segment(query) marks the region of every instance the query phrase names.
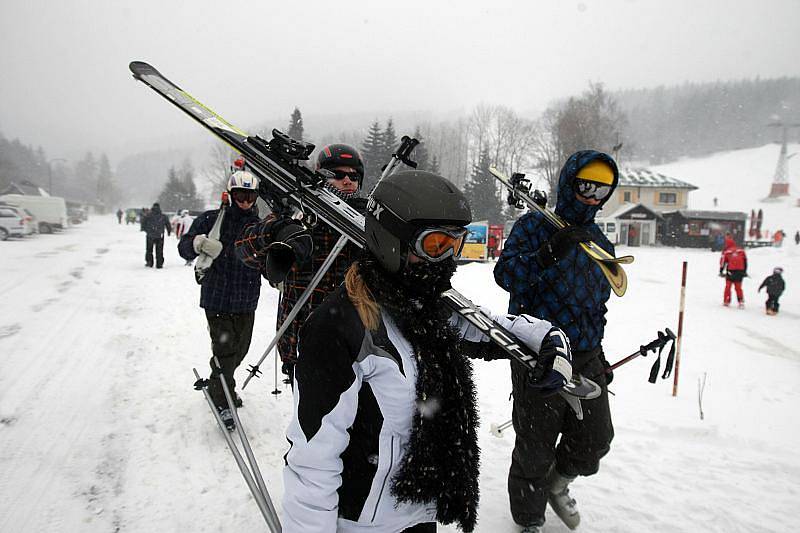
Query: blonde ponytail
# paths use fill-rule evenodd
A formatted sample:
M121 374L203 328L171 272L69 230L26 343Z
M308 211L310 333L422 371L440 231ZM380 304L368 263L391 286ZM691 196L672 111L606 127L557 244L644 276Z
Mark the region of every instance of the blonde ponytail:
M356 260L348 269L345 276L345 287L350 299L357 311L365 328L371 331L377 331L380 321L380 308L378 304L374 299L365 282L359 272L359 264Z

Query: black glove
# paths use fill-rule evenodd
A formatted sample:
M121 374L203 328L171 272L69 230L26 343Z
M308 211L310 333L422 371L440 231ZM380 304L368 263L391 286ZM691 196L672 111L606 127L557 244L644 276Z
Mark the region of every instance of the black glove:
M294 362L284 361L281 367L281 372L287 377L283 379L285 383L291 384L293 379L294 371Z
M721 277L725 277L724 270L724 268L720 268L719 272L719 276Z
M235 244L235 251L238 258L251 268L262 270L267 278L271 283L279 283L283 281L294 263L300 263L306 261L311 255L313 251L313 241L308 231L297 221L287 217L275 219L270 217L245 227L240 237Z
M275 221L271 229L272 241L265 250L264 272L267 279L272 283L282 283L295 263L302 263L312 256L313 248L313 239L306 228L293 219L280 219Z
M536 253L536 260L538 264L544 268L549 268L561 259L563 259L578 243L591 240L593 239L593 235L585 228L577 226L568 226L557 231L542 245Z
M605 374L606 385L610 385L614 378L613 371L610 371L611 364L607 360L604 354L601 354L600 358L604 368Z

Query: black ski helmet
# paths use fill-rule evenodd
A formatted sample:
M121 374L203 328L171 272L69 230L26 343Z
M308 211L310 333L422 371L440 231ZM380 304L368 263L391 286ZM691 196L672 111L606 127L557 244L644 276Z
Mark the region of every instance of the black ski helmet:
M397 273L406 265L411 240L419 230L429 227L452 226L465 226L471 222L472 217L470 207L463 193L448 180L431 172L412 170L403 170L395 173L381 181L373 191L368 201L365 219L366 246L389 273Z
M331 144L323 147L319 152L317 156L316 165L315 169L332 169L338 167L345 166L354 168L361 179L359 181L359 189L363 181L365 169L363 159L357 149L349 145L343 144Z

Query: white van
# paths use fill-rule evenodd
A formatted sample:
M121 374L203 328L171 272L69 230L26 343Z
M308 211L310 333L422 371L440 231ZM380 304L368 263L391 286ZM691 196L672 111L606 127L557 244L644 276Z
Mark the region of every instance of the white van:
M39 229L39 233L52 233L54 229L62 229L67 227L67 213L66 204L63 198L47 196L38 196L15 194L0 195L0 200L4 201L8 203L28 210L38 219Z

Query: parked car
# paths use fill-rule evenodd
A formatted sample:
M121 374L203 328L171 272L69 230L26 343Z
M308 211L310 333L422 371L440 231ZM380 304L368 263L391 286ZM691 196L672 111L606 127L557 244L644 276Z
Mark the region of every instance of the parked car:
M47 196L39 196L16 194L9 194L0 196L0 200L28 209L38 220L38 228L40 233L51 233L56 229L62 229L67 227L67 213L66 204L63 198Z
M25 234L25 226L24 218L17 213L14 209L6 206L0 206L0 240L4 241L13 236L16 237L23 237Z
M10 209L23 219L24 235L30 235L38 233L38 221L32 213L26 209L4 201L0 201L0 207Z
M67 213L70 225L75 225L79 224L88 219L85 209L77 207L67 207Z

